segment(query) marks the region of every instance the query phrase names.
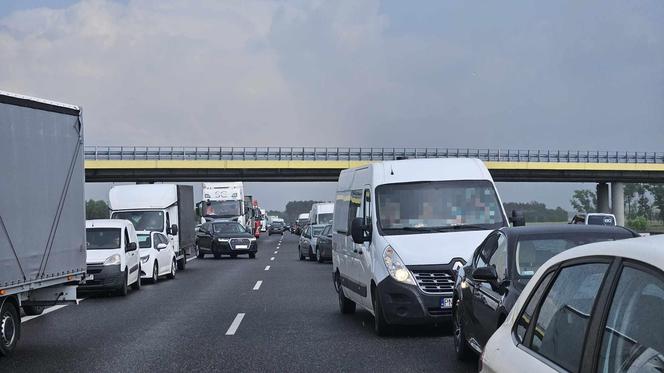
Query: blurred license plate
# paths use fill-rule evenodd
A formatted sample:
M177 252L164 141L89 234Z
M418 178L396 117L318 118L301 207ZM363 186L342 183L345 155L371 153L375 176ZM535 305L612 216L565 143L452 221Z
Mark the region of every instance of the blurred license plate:
M248 246L246 245L237 245L236 244L235 249L247 249Z
M442 297L440 301L440 307L444 309L448 308L452 308L452 298L450 297Z

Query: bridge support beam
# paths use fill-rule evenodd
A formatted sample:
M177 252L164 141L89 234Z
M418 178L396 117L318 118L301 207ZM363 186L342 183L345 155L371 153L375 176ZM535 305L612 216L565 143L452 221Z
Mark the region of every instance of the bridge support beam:
M620 182L611 182L611 198L612 212L616 218L616 224L621 226L625 226L624 201L624 183Z
M597 198L597 212L604 213L610 213L609 204L609 186L606 182L601 182L597 184L596 194Z

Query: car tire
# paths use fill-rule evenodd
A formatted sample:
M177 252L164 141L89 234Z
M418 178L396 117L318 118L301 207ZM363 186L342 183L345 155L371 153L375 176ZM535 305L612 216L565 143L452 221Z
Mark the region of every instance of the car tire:
M391 329L389 325L385 319L382 307L382 302L379 294L376 289L372 300L374 313L374 329L375 333L379 336L386 336L390 334Z
M128 269L125 269L123 278L123 282L120 288L117 293L121 296L127 296L128 292Z
M463 326L462 312L459 312L459 304L457 301L457 305L453 309L453 338L456 358L461 361L466 361L470 360L473 356L472 352L467 342Z
M316 259L318 263L323 263L323 259L321 255L320 251L317 247L316 252Z
M46 307L44 306L22 306L24 313L28 316L41 315Z
M158 263L156 259L153 265L153 274L151 279L150 280L151 283L154 284L158 282Z
M133 290L140 290L141 288L141 284L140 273L141 269L139 264L138 271L138 277L135 283L134 282L131 286Z
M170 271L167 276L168 279L175 279L177 268L176 262L174 258L171 263L171 267Z
M249 258L251 259L255 259L256 257L256 253L249 253Z
M20 337L21 325L20 316L17 309L13 303L5 300L0 309L0 356L7 356L12 353Z
M356 310L356 303L345 296L343 289L340 282L339 276L337 273L337 288L339 309L342 314L353 314Z
M187 261L187 257L186 253L185 253L182 259L178 260L177 263L177 269L180 270L185 270Z

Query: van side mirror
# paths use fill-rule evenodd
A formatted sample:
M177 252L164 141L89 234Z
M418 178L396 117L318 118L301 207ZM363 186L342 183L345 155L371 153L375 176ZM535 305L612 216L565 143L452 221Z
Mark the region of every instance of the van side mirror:
M130 242L126 248L126 250L124 251L128 252L135 251L137 249L137 245L136 242Z
M167 233L171 235L177 235L178 233L178 226L175 224L173 224L168 230L167 228Z
M521 226L525 226L526 225L524 213L520 211L512 210L509 220L513 227Z
M371 234L370 227L365 222L364 218L359 217L353 219L351 225L351 235L354 243L359 244L371 241Z

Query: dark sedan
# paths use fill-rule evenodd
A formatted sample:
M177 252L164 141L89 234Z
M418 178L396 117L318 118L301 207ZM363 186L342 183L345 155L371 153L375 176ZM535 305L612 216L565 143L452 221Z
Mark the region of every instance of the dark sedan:
M316 241L316 246L315 250L318 263L321 263L327 260L332 260L332 228L331 224L327 224Z
M285 226L283 222L277 221L278 222L274 222L269 226L268 231L268 235L270 236L273 234L279 234L283 235L284 231L286 230Z
M458 270L453 297L454 343L458 359L465 359L472 356L472 352L481 353L487 341L503 322L527 283L541 265L554 256L573 247L593 242L615 240L638 237L637 233L623 227L564 225L537 226L504 228L493 231L476 250L471 261Z
M197 233L196 242L199 252L198 257L203 259L206 254L213 254L215 258L219 258L223 255L228 255L234 258L238 255L248 254L250 258L255 258L257 251L257 243L255 238L252 233L239 223L231 221L213 221L202 224Z

